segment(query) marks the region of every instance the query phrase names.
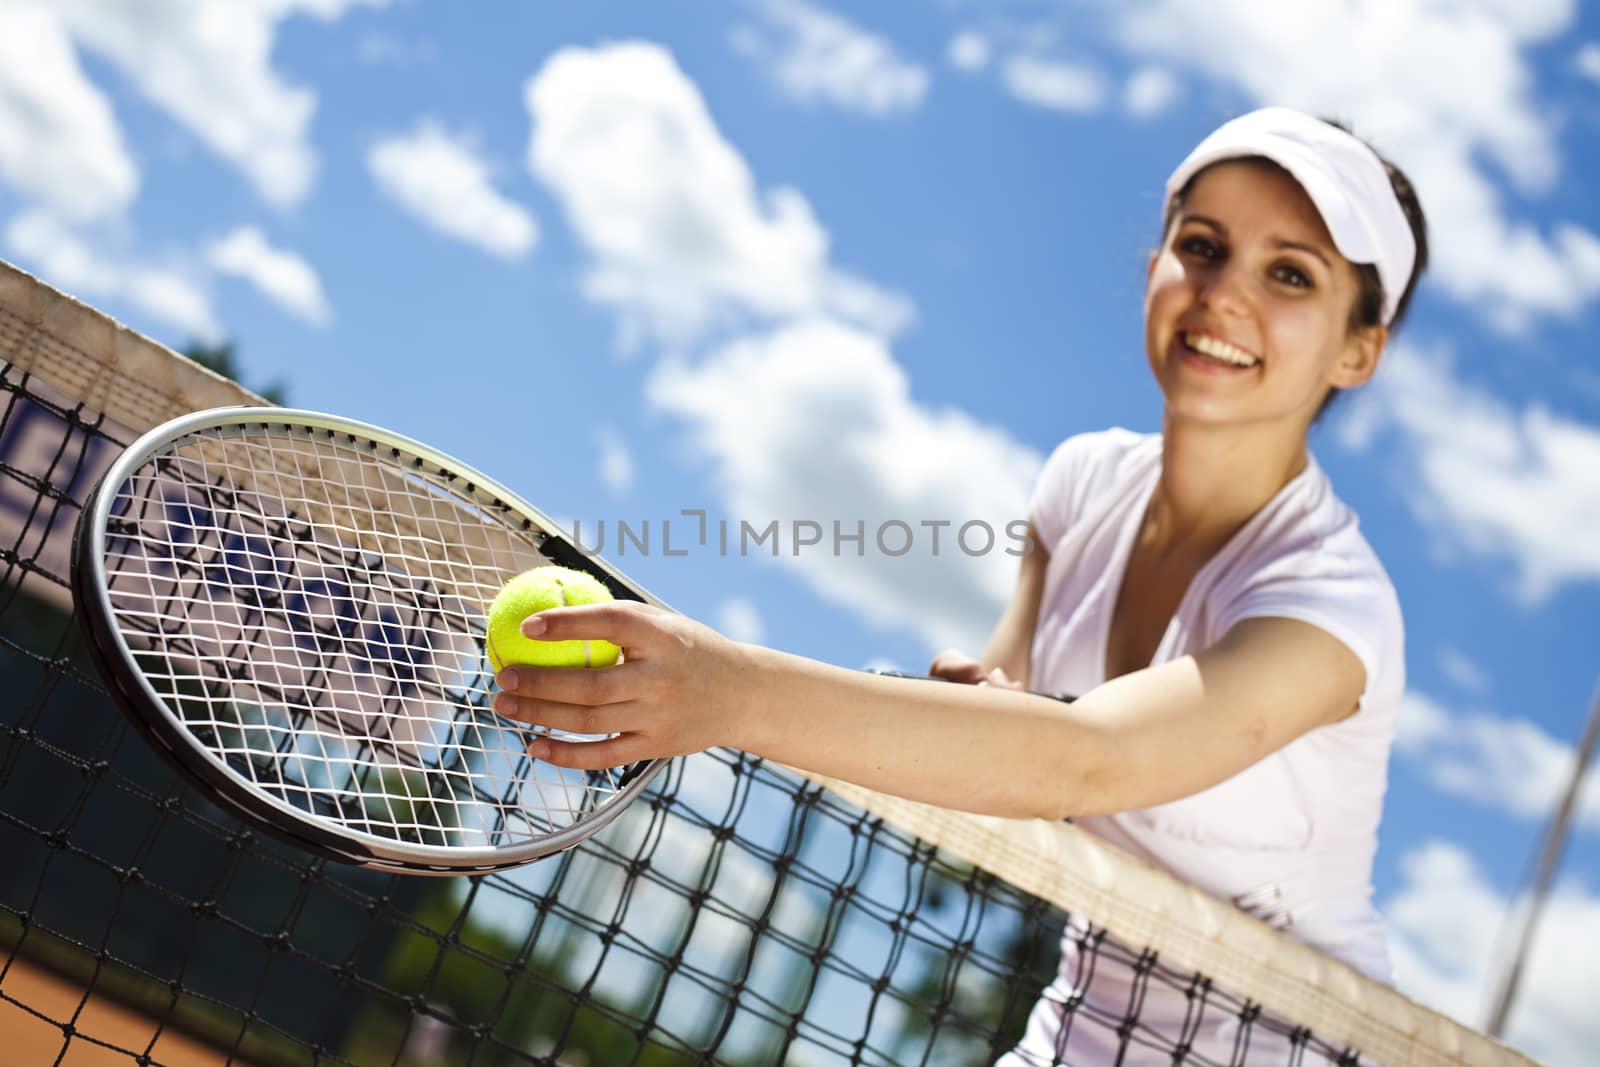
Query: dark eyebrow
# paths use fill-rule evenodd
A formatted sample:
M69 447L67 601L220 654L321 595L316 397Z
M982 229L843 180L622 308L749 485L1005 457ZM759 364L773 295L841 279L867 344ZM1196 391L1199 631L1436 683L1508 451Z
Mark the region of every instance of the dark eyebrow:
M1321 262L1327 269L1332 270L1332 265L1324 251L1314 245L1277 238L1273 240L1274 247L1299 250L1311 255ZM1182 221L1199 223L1215 231L1223 236L1227 236L1227 228L1219 221L1211 217L1198 214L1184 214Z
M1214 230L1223 235L1227 233L1226 227L1216 220L1207 216L1197 214L1185 213L1182 218L1182 221L1198 222Z
M1332 270L1332 265L1322 250L1312 245L1278 238L1274 240L1275 247L1281 248L1296 249L1311 255L1320 261L1327 269Z

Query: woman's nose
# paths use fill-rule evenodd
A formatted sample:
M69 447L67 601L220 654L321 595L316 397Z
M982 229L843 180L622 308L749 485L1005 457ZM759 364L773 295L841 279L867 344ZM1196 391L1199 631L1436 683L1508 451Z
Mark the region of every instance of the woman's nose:
M1238 314L1248 309L1249 305L1247 280L1238 264L1230 260L1212 265L1201 277L1197 286L1197 294L1206 306L1219 313Z

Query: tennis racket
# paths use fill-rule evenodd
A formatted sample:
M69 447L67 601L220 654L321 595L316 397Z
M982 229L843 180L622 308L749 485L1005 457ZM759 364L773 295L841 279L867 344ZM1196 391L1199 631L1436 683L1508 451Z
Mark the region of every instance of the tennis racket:
M923 681L951 682L951 680L942 677L903 671L895 669L874 669L869 672L886 677ZM1076 699L1075 695L1058 692L1047 692L1035 690L1027 690L1034 695L1043 696L1065 703L1073 703Z
M554 563L588 572L621 599L661 603L601 560L575 548L552 521L486 476L422 444L366 424L309 411L231 407L184 416L144 434L115 461L83 508L75 535L72 580L78 616L96 664L117 702L158 751L210 799L247 823L314 854L376 868L424 874L479 873L517 866L573 846L614 820L664 765L656 760L594 772L571 771L529 758L526 745L540 730L499 716L489 709L493 674L483 646L486 607L507 579L531 567Z

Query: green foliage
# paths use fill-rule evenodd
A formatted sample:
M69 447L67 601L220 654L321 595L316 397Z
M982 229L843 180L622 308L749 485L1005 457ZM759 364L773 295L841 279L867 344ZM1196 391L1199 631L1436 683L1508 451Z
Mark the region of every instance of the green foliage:
M588 1064L629 1064L641 1067L686 1067L696 1061L692 1056L640 1040L634 1023L618 1022L592 991L580 992L582 978L568 973L558 919L545 924L549 947L535 944L471 914L474 895L463 878L440 882L413 914L417 927L398 934L379 983L401 999L372 1005L343 1054L358 1063L388 1061L424 1016L443 1021L451 1028L442 1053L425 1063L426 1067L493 1066L528 1063L528 1055L557 1057L580 1052ZM634 1010L620 1010L617 1015L634 1016Z
M287 386L280 380L260 386L248 386L242 379L242 367L238 364L236 343L230 340L213 344L193 341L184 348L182 354L189 359L221 375L246 386L272 404L282 406L287 402Z
M980 971L966 958L927 952L906 993L939 1017L912 1013L893 1047L898 1062L956 1064L978 1067L994 1062L995 1050L1011 1048L1023 1035L1028 1012L1039 987L1047 981L1058 956L1061 925L1042 909L1008 931L1000 941L996 955L1012 978L1005 982ZM961 861L951 861L952 874L934 871L925 890L923 906L936 913L949 904L967 904L997 890L1001 885L993 876ZM992 1035L978 1032L994 1026ZM952 873L964 872L965 877L959 880Z

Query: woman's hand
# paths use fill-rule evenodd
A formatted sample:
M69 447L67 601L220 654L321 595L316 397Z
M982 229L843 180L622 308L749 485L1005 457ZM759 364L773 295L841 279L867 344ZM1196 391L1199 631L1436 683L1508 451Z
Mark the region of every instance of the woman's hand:
M988 685L1020 690L1021 684L1010 679L1001 668L997 667L986 674L981 662L955 649L947 649L937 655L930 666L928 673L932 676L964 684Z
M754 681L745 647L682 615L635 601L555 608L527 617L520 626L525 637L543 640L604 639L625 649L621 664L596 670L508 665L496 677L503 691L493 699L493 710L510 718L569 733L616 736L590 742L541 737L529 743L529 755L563 767L588 770L610 768L652 758L677 756L733 741L737 713L751 702L740 695L740 684Z

